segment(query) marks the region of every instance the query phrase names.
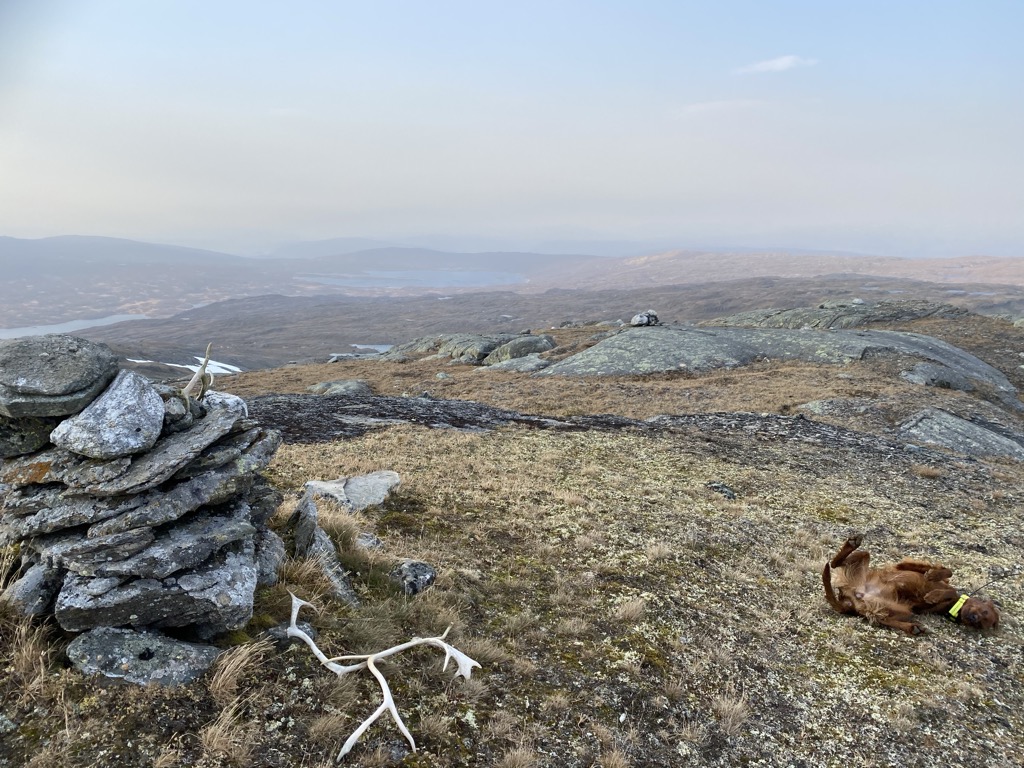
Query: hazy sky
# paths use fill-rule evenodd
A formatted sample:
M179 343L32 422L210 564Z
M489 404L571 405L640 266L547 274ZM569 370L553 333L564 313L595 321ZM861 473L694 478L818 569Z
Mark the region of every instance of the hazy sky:
M414 1L0 0L0 234L20 237L89 234L255 249L283 240L349 236L396 238L432 234L503 238L511 242L560 238L671 240L679 244L811 247L912 255L1024 254L1024 1L734 1Z

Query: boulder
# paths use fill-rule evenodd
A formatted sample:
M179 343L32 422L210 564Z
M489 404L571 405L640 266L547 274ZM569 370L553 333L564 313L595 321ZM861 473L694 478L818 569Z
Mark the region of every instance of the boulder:
M162 399L147 379L131 371L122 370L106 390L78 414L63 421L51 433L50 442L77 454L96 459L110 459L128 456L148 450L154 446L161 433L164 417L164 407Z
M405 560L400 563L390 572L390 576L403 590L406 595L411 596L421 593L434 583L437 573L433 567L424 562L412 560Z
M656 326L660 324L658 316L654 310L647 310L646 312L642 312L635 315L631 318L629 325L635 327Z
M90 403L114 378L118 370L116 358L107 346L76 337L58 334L0 340L0 415L11 417L33 417L64 416L77 413Z
M64 577L64 570L41 563L36 563L28 568L22 576L8 586L0 596L0 601L12 606L19 612L25 615L44 615L51 612L54 600L59 590Z
M556 345L554 339L549 335L524 335L516 338L496 348L483 359L483 365L488 366L527 356L531 354L537 354L554 349Z
M174 640L156 632L117 628L101 627L89 631L75 638L67 648L67 657L79 671L87 675L97 674L144 686L153 683L165 686L176 686L193 682L208 670L221 651L216 647Z

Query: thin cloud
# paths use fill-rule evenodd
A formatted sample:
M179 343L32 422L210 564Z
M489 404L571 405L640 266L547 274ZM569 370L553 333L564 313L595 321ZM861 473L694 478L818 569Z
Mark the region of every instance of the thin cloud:
M746 66L740 68L736 70L737 74L756 74L782 72L797 68L813 66L819 62L815 59L805 58L794 55L787 55L759 62Z

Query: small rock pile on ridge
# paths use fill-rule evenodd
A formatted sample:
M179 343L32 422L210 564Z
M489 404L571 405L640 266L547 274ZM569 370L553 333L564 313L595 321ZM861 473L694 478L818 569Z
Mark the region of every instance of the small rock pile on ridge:
M130 371L120 370L109 348L72 336L51 335L0 341L0 547L19 547L21 574L2 595L26 614L53 614L61 627L74 633L104 627L187 627L200 639L243 626L250 620L256 584L273 584L285 545L265 524L282 500L258 475L281 443L280 435L248 419L245 402L232 395L208 391L200 403L171 386L154 383Z

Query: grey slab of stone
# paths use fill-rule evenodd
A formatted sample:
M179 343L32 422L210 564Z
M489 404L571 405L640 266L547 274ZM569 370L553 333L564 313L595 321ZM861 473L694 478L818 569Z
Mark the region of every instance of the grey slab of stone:
M31 547L37 551L45 562L73 571L81 575L90 576L95 575L100 567L107 562L124 560L147 548L155 539L154 533L149 529L136 529L105 536L89 538L78 533L64 533L32 540Z
M280 434L271 430L265 430L260 438L237 459L218 468L181 482L167 491L147 495L145 504L94 525L89 530L89 537L106 535L133 528L158 526L178 519L202 506L221 504L249 489L253 484L256 472L268 464L281 441Z
M281 505L284 498L281 492L271 486L261 477L257 475L252 486L246 496L247 501L251 508L250 520L259 527L265 526Z
M74 568L80 575L93 575L103 577L119 577L132 576L161 579L179 571L197 566L217 551L231 543L256 534L256 528L245 519L203 515L174 526L158 535L149 546L123 559L114 558L96 565L90 573L79 567ZM243 504L244 512L248 511L248 506Z
M348 380L339 380L316 383L306 389L314 394L327 395L346 395L369 396L373 396L373 390L367 381L360 379L352 379Z
M50 442L74 453L97 459L111 459L135 454L151 449L160 436L164 417L163 401L148 380L132 371L122 370L104 392L79 413L61 422L50 435Z
M395 567L390 574L391 578L402 588L406 595L412 596L421 593L433 584L437 574L435 569L427 563L413 560L405 560Z
M0 596L0 602L8 603L23 615L44 615L50 613L54 600L63 581L65 572L61 569L41 563L36 563L28 568L20 578L9 585Z
M549 335L525 335L516 338L496 348L485 357L482 362L486 366L504 362L534 354L538 354L556 348L555 340Z
M54 614L61 627L69 631L83 631L97 627L123 626L148 627L179 627L195 625L208 636L244 626L251 618L253 597L257 576L253 541L249 539L226 547L195 570L162 579L139 579L127 582L98 595L92 594L94 582L106 581L68 574L56 600Z
M212 410L185 431L169 435L158 441L151 451L134 459L127 471L110 481L93 483L84 489L87 493L99 496L108 496L137 493L150 489L164 482L199 455L205 449L236 429L242 417L233 411L223 410Z
M400 476L395 472L388 470L382 470L364 475L330 481L309 481L304 485L306 497L328 497L351 511L358 511L383 503L391 491L400 484Z
M350 478L344 481L343 492L352 508L356 511L360 511L370 507L382 504L390 493L400 484L401 479L398 473L390 470L382 470Z
M286 554L285 542L274 531L265 528L258 531L256 543L257 586L274 586L278 581L278 572Z
M229 393L213 390L209 390L203 395L202 404L208 412L211 410L218 410L233 413L242 418L248 418L248 407L244 399L238 396Z
M67 656L79 671L87 675L100 675L144 686L153 683L165 686L176 686L192 683L208 670L221 651L214 646L183 642L152 631L143 632L121 628L99 627L76 637L67 648Z
M307 487L292 517L291 521L294 526L294 552L296 557L309 558L316 558L321 568L332 587L332 596L342 602L354 606L359 604L359 600L352 587L347 571L341 566L337 553L337 549L330 537L318 524L318 509L315 502L316 494Z
M0 416L0 459L29 454L48 446L50 433L61 420L57 417L33 417L11 418Z
M60 448L51 447L36 453L0 461L0 482L11 485L16 488L32 485L51 483L63 483L72 488L98 483L109 482L126 472L132 461L126 457L105 461L88 459Z
M40 417L69 415L80 411L102 391L117 373L117 359L107 346L76 337L56 334L0 340L0 415L11 417L35 416Z
M937 408L928 408L917 413L901 425L899 429L901 435L912 440L942 446L963 454L974 456L1001 456L1024 461L1024 434L1011 432L1003 426L978 424Z
M30 515L0 522L0 530L4 530L11 539L18 539L56 532L68 528L84 525L89 525L128 512L144 503L146 497L120 497L105 499L78 496L65 498L56 492L49 490L43 496L52 498L51 504Z
M236 434L227 436L216 443L203 450L198 456L186 465L174 475L174 479L188 478L219 467L238 458L262 435L262 431L257 426Z

